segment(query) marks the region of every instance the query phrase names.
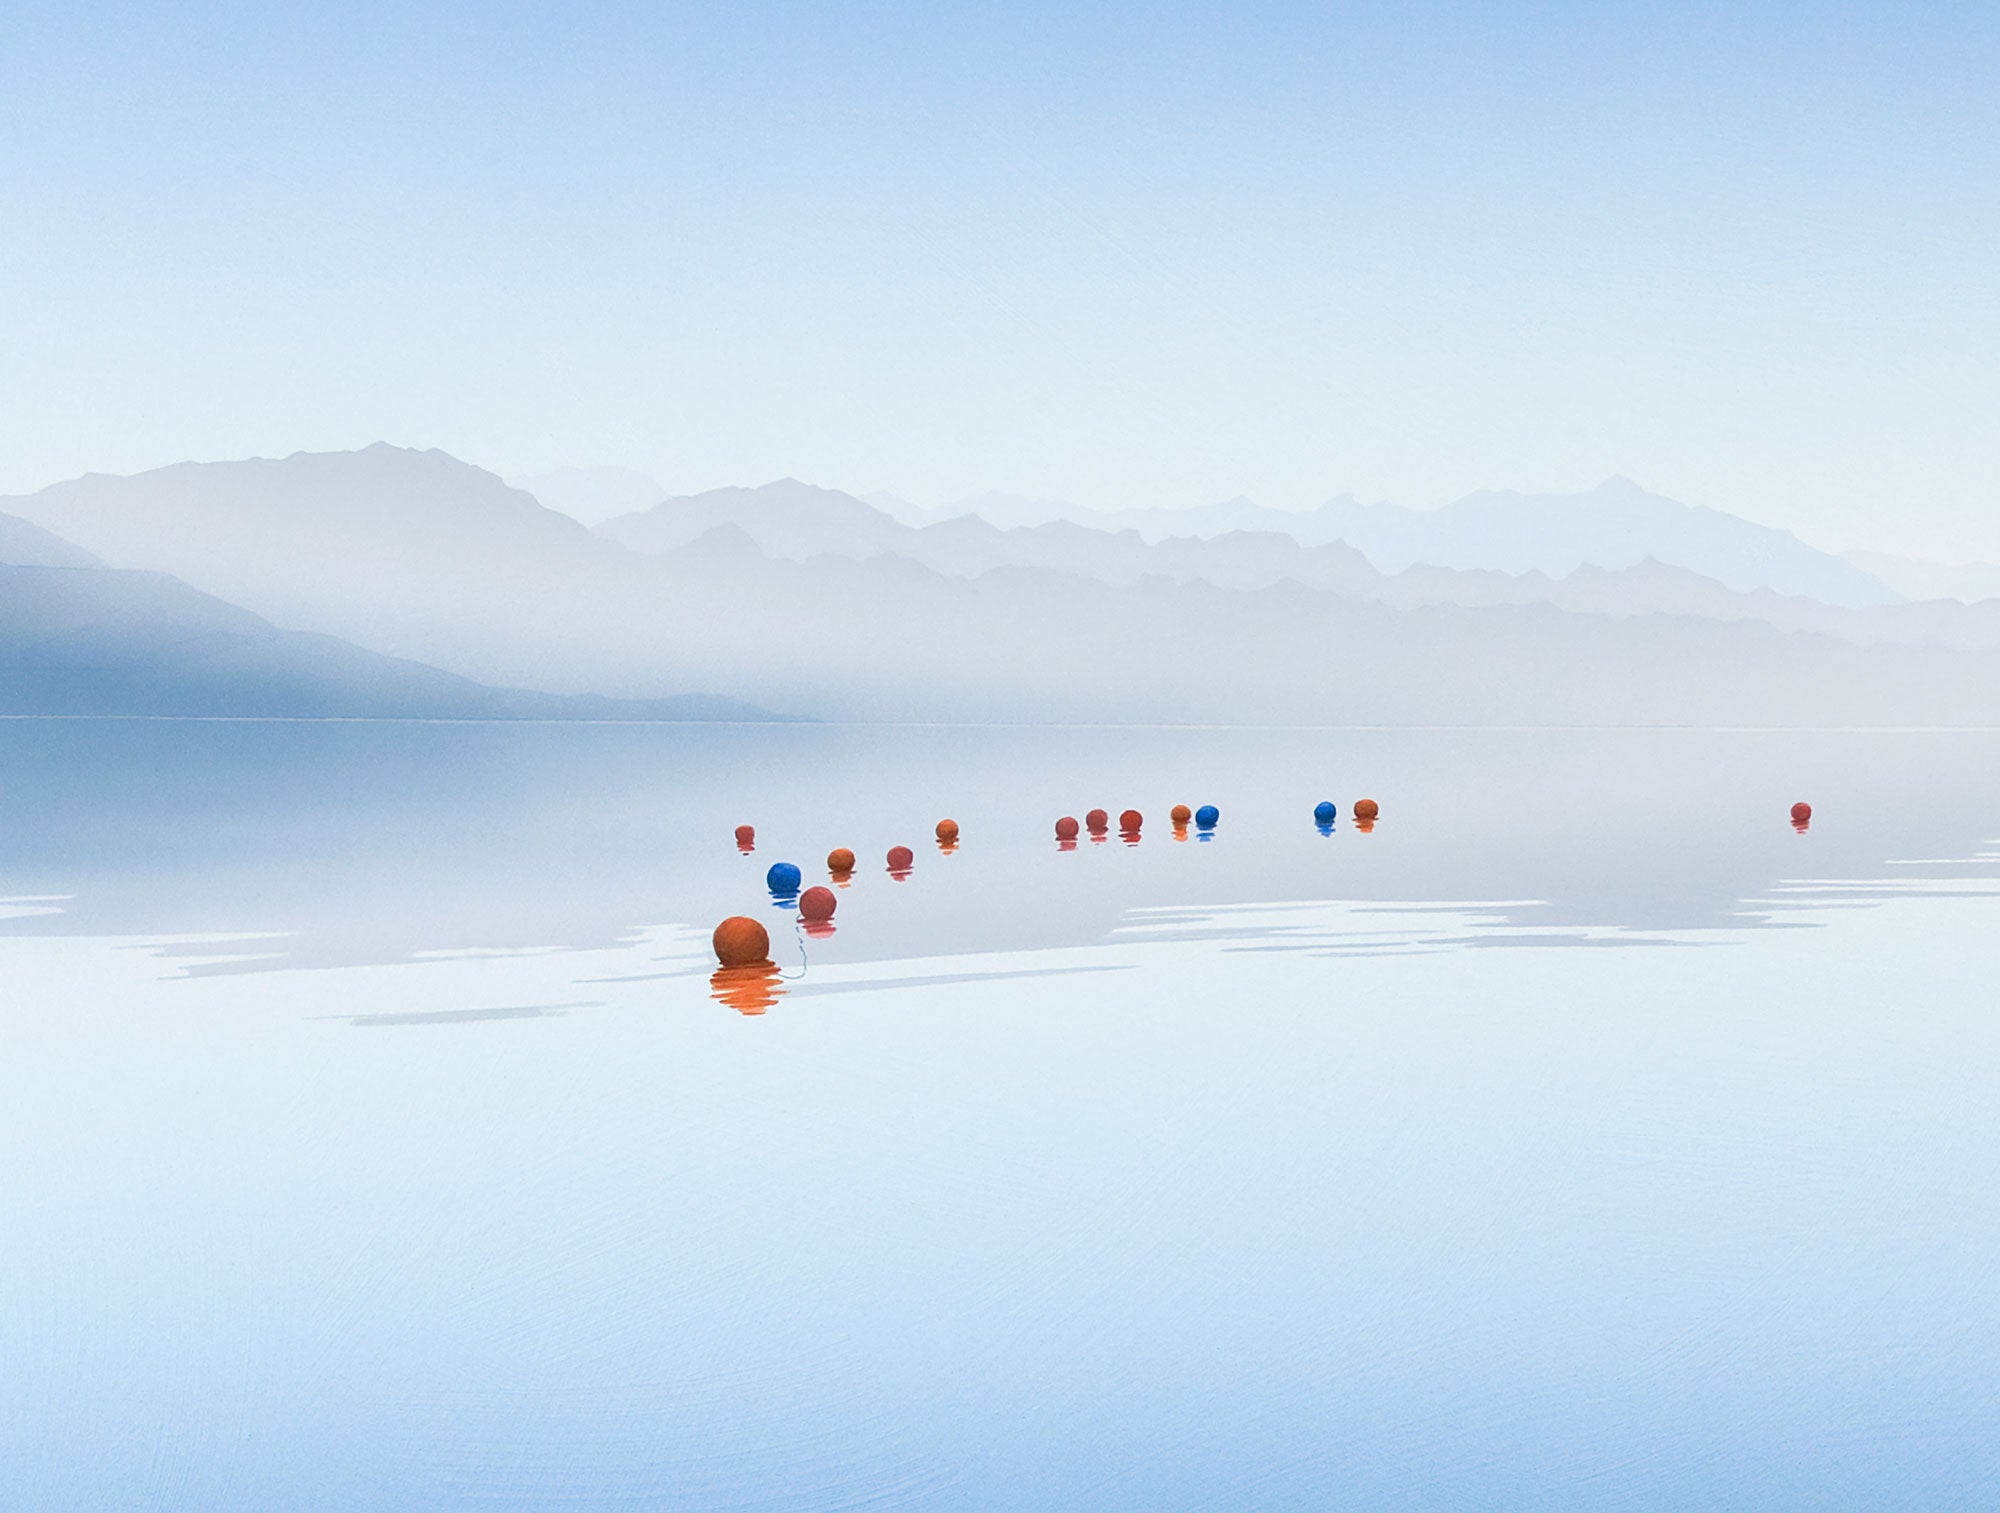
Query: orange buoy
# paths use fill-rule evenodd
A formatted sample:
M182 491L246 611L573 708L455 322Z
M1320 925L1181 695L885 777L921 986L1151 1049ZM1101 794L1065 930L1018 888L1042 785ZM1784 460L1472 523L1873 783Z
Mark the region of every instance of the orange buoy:
M1176 825L1185 825L1192 819L1192 810L1186 804L1175 804L1170 811L1170 819Z
M808 921L817 922L830 919L836 910L836 897L832 890L823 886L815 886L806 890L799 899L799 911L802 918Z
M1121 832L1128 833L1137 833L1143 826L1143 815L1135 809L1128 809L1121 814L1119 822Z
M1074 841L1079 832L1079 823L1074 817L1064 816L1057 821L1055 827L1055 833L1058 839L1064 841Z
M742 851L747 853L754 850L755 833L754 827L746 824L737 826L734 833L737 846Z
M887 865L891 871L906 871L912 867L915 855L909 847L899 845L891 848L887 854Z
M1353 817L1358 820L1375 820L1379 815L1379 805L1374 799L1360 799L1353 805Z
M935 832L937 839L942 842L948 842L956 840L960 834L958 823L954 820L948 818L938 821Z
M712 942L718 961L725 967L750 966L768 961L770 948L769 936L764 926L756 920L742 916L735 916L724 920L714 931Z
M1813 812L1810 804L1805 802L1796 802L1791 807L1791 818L1795 824L1809 821L1812 817Z
M1089 810L1085 818L1086 827L1094 834L1100 834L1108 830L1109 820L1107 812L1100 808Z
M850 873L855 869L856 859L854 852L847 848L837 848L829 853L827 860L828 871L836 876Z

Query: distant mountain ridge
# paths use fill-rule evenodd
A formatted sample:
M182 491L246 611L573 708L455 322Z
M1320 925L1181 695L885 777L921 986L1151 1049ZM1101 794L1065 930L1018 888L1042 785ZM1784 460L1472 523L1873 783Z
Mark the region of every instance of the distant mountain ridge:
M159 571L116 569L36 525L0 514L0 714L332 718L682 720L770 718L760 709L724 699L693 697L636 702L488 686L421 663L371 652L329 635L283 631L262 618Z
M505 687L638 698L692 690L822 719L1587 724L2000 724L2000 639L1976 606L1885 605L1860 610L1725 585L1661 562L1550 575L1418 566L1385 575L1354 547L1253 530L1158 540L1061 521L1012 532L964 518L913 528L850 496L795 481L671 500L593 533L486 471L436 453L377 447L358 452L170 469L125 479L85 478L11 505L116 566L164 568L271 619Z
M1386 573L1342 540L1305 546L1290 534L1238 528L1202 539L1191 534L1149 539L1135 526L1114 531L1061 519L1003 529L976 515L949 515L927 524L909 524L842 492L785 479L756 488L732 488L663 501L652 509L605 523L600 533L651 554L673 553L709 536L742 543L736 550L802 563L822 554L857 560L889 555L959 578L1006 568L1030 568L1073 574L1124 587L1154 576L1252 591L1289 583L1408 609L1544 604L1579 613L1618 616L1665 614L1768 623L1778 629L1814 631L1863 644L1941 645L1969 649L2000 644L2000 609L1900 603L1853 608L1763 588L1743 590L1648 556L1620 569L1580 565L1560 574L1417 564ZM1262 519L1273 513L1248 505L1204 517Z
M1857 564L1804 543L1792 533L1651 493L1621 476L1580 494L1475 493L1434 511L1340 497L1307 511L1277 510L1242 497L1192 508L1097 511L1057 502L990 494L931 511L878 495L905 522L919 525L973 513L996 523L1027 525L1062 519L1104 530L1134 529L1149 542L1180 536L1210 538L1238 530L1283 534L1309 547L1344 541L1388 574L1419 566L1563 577L1583 566L1617 571L1652 560L1680 567L1741 591L1764 589L1851 608L1894 603L1902 596Z

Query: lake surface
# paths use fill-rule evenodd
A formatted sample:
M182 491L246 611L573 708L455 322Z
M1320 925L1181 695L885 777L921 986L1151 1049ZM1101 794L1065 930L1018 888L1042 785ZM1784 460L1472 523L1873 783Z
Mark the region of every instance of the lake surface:
M2000 1475L2000 734L1966 733L520 726L0 720L0 1504L10 1509L1988 1508ZM763 886L778 859L820 882L835 845L860 855L827 936L807 936ZM770 923L773 970L717 980L708 932L738 912ZM1053 820L1107 808L1114 834L1059 850ZM1220 807L1213 834L1174 837L1173 803ZM1125 807L1145 813L1136 845L1114 833ZM930 838L947 814L963 828L950 855Z

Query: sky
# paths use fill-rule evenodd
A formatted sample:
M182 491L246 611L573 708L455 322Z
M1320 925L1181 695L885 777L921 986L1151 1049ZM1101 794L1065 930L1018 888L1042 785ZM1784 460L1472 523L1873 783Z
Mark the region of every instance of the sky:
M2000 553L2000 7L1980 5L909 4L12 5L0 48L0 493L86 472L389 442L439 448L509 475L587 463L635 467L679 491L786 476L935 503L991 489L1108 507L1199 504L1238 494L1300 508L1339 492L1427 507L1481 488L1584 489L1613 473L1840 548L1871 547L1960 560Z

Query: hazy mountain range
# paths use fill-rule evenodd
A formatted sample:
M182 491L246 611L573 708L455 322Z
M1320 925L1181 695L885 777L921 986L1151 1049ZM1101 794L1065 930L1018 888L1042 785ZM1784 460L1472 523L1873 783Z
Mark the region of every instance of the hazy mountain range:
M33 549L102 559L67 572L162 572L247 614L273 636L304 632L488 686L623 699L701 696L826 718L1243 720L1318 723L2000 723L2000 603L1907 602L1863 567L1761 526L1662 499L1619 479L1581 496L1484 495L1425 514L1343 501L1291 516L1242 502L1200 511L1058 518L1007 528L974 515L890 511L843 492L790 481L667 499L586 526L485 471L442 454L376 446L359 452L172 467L128 478L91 475L0 505L44 530ZM584 475L627 499L646 498L645 480ZM1418 546L1448 561L1404 561Z
M369 651L330 635L288 630L162 572L111 568L95 556L26 521L0 514L0 715L96 715L529 719L737 719L766 717L754 707L711 698L668 698L632 701L492 687L420 663Z

